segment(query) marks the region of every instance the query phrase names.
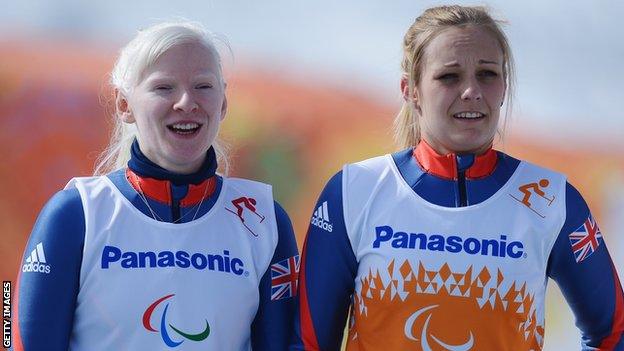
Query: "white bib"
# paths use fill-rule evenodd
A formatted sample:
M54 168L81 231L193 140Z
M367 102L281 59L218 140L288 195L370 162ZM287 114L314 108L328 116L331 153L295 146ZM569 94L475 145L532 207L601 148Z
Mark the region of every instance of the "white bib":
M250 326L256 314L259 299L258 284L268 267L278 240L271 186L246 180L225 178L218 199L210 211L196 220L179 224L160 222L142 213L127 200L107 177L73 178L66 187L79 189L85 215L86 233L80 277L80 285L70 345L71 350L161 350L179 345L181 350L250 350Z
M565 177L551 171L523 162L500 190L480 204L457 208L442 207L428 202L416 194L401 176L391 157L387 155L346 166L343 171L343 200L345 224L358 264L348 350L447 350L538 350L543 346L544 326L544 300L547 280L546 270L549 254L565 219Z

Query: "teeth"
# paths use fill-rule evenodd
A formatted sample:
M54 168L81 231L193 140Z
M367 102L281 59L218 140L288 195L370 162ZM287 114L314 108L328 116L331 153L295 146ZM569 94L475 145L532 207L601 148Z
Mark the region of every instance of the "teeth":
M462 112L460 113L454 114L454 117L461 118L466 118L470 119L483 117L485 115L479 112Z
M183 130L190 130L195 129L199 127L199 124L195 123L181 123L172 125L173 130L174 129Z

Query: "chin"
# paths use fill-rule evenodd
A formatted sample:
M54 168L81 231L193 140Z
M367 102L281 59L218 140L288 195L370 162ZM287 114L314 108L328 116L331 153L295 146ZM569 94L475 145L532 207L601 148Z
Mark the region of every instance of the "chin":
M452 143L452 148L455 153L476 153L481 152L486 150L490 147L492 143L491 141L477 142L473 139L468 140L464 139L462 140L457 140Z
M206 156L206 150L194 148L192 149L183 149L177 148L171 150L167 154L166 158L170 164L174 164L179 167L182 166L194 164L200 162L201 164Z
M169 153L173 156L179 159L190 160L195 159L205 154L209 147L205 145L200 145L196 142L190 142L188 143L179 143L170 145Z
M197 153L195 153L191 155L187 154L177 156L177 160L179 160L180 164L188 164L203 163L204 159L206 156L206 152L201 151L203 152Z
M492 143L495 136L495 132L487 132L472 130L465 133L461 133L456 135L452 139L453 145L460 147L463 150L469 151L473 151L483 149L489 147Z

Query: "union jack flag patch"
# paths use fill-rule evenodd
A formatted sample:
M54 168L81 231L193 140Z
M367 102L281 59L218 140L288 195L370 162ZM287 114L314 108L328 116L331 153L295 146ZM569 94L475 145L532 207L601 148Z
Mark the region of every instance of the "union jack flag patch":
M296 255L271 265L271 300L279 300L296 296L298 281L298 276L300 265L300 259L299 255Z
M580 263L596 251L602 240L602 235L591 213L584 223L572 233L569 236L570 243L575 256L576 262Z

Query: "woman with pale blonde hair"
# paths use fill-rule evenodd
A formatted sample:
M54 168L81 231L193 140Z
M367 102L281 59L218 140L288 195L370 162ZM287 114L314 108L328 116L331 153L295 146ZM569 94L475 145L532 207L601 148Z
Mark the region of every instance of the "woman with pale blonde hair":
M144 29L122 49L111 74L111 83L115 93L115 126L109 147L104 152L94 177L74 178L45 205L33 229L25 251L16 297L15 350L157 350L178 347L191 350L284 350L291 336L293 307L299 258L290 220L284 210L274 201L270 185L231 177L216 172L219 165L226 171L227 158L217 140L220 125L227 112L226 85L213 35L197 24L189 22L165 22Z
M395 121L396 139L404 150L345 166L329 182L321 194L312 217L303 252L295 340L291 345L292 350L339 350L348 311L350 316L347 350L541 350L544 342L544 306L547 277L556 281L573 312L582 335L579 344L583 350L624 350L624 294L598 225L578 191L560 174L493 150L503 104L510 108L514 77L513 62L508 40L498 24L483 7L442 6L427 9L417 18L404 36L401 89L405 102Z

